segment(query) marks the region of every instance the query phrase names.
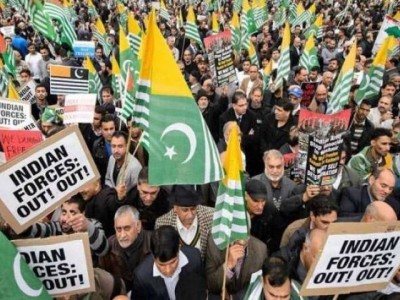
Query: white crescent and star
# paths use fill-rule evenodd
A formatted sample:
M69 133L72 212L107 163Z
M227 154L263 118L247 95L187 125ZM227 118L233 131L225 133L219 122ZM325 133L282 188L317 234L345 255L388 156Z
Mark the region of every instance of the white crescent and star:
M122 66L122 68L124 71L126 75L128 72L128 68L134 69L133 68L131 65L132 65L132 62L128 60L125 60Z
M39 289L34 289L28 285L28 284L24 279L21 272L21 262L20 264L21 258L21 254L17 253L14 259L13 266L14 277L17 284L20 290L28 296L33 297L38 297L42 292L43 286Z
M81 70L77 69L75 71L75 77L80 79L83 78L83 75L79 75L80 72L79 71Z
M181 164L185 164L191 160L194 154L197 147L197 142L195 134L192 128L186 124L184 123L174 123L165 128L161 135L161 139L165 138L164 137L164 136L173 131L177 131L183 133L187 138L189 142L190 147L188 155L186 158ZM166 151L164 155L164 156L168 156L171 160L173 156L177 154L175 151L175 146L171 146L173 147L166 147Z

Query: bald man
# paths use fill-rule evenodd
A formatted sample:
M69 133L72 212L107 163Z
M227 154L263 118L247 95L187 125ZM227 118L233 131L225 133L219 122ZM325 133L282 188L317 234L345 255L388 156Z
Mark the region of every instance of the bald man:
M370 222L394 221L398 220L395 212L391 206L385 202L381 201L375 201L368 205L362 218L361 221L369 223Z

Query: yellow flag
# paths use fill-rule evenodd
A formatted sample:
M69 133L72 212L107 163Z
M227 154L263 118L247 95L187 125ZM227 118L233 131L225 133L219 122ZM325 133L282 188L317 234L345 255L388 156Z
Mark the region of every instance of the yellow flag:
M305 9L303 5L302 1L301 0L297 6L297 11L296 9L297 17L301 15L305 10Z
M117 75L117 76L121 74L120 68L118 63L117 60L113 54L111 59L112 67L112 75Z
M119 33L119 44L120 50L119 52L121 53L128 50L130 48L127 37L126 36L120 24Z
M212 32L217 33L219 32L219 26L217 16L217 14L213 12L212 15Z
M8 86L8 97L9 99L18 100L20 99L20 97L15 87L15 86L12 81L9 81Z
M195 14L192 6L189 6L187 17L187 22L190 22L196 24L195 18Z
M231 180L240 181L241 177L240 175L243 170L243 160L240 148L239 135L239 128L237 124L233 123L229 136L228 141L229 146L225 155L223 163L223 167L227 175L223 179L225 186L228 186L228 181Z
M308 53L311 52L309 51L315 47L314 35L312 33L308 38L305 45L304 51Z
M102 23L101 18L97 18L97 20L95 26L97 30L101 35L105 35L106 33L106 32L103 22Z
M308 9L309 12L313 15L314 15L316 11L316 6L314 2Z
M240 24L239 26L239 19L238 12L234 11L233 14L231 21L231 26L235 28L239 28Z
M272 72L272 59L270 59L266 66L264 68L264 75L266 76L270 76L270 75Z
M90 58L90 57L87 56L84 61L83 64L83 65L87 70L88 68L89 73L93 73L92 74L96 72L96 69L95 69L93 64Z
M131 13L128 13L128 33L132 33L138 35L141 33L141 29L138 23Z
M281 47L281 54L285 49L289 49L291 37L290 29L290 25L288 21L286 21L285 27L284 29L282 42Z
M357 47L357 43L354 41L351 49L348 55L347 55L343 65L341 71L342 74L346 74L348 72L353 71L355 65L356 51Z
M397 11L397 12L394 16L393 18L398 21L400 21L400 11Z
M248 0L243 0L242 6L244 13L247 13L251 8L249 3Z
M390 42L390 36L388 36L379 48L377 53L374 59L372 64L375 66L379 66L384 67L389 53L388 53Z

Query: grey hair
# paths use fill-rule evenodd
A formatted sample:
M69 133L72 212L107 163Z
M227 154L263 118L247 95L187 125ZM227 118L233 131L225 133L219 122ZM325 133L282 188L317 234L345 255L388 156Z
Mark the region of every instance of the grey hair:
M134 221L139 221L140 219L140 214L138 210L134 207L130 205L124 205L120 207L119 207L116 212L114 216L114 221L118 218L123 215L128 214L131 216Z
M281 152L275 149L273 149L271 150L265 151L263 155L263 159L264 161L268 159L269 157L273 157L282 159L283 161L283 156Z

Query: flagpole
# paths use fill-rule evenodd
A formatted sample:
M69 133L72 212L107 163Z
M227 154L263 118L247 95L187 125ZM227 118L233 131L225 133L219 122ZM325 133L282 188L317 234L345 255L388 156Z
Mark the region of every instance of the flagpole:
M229 243L226 249L226 252L224 266L223 278L222 289L222 300L225 300L226 288L226 275L228 267L227 264L228 260L229 248Z

